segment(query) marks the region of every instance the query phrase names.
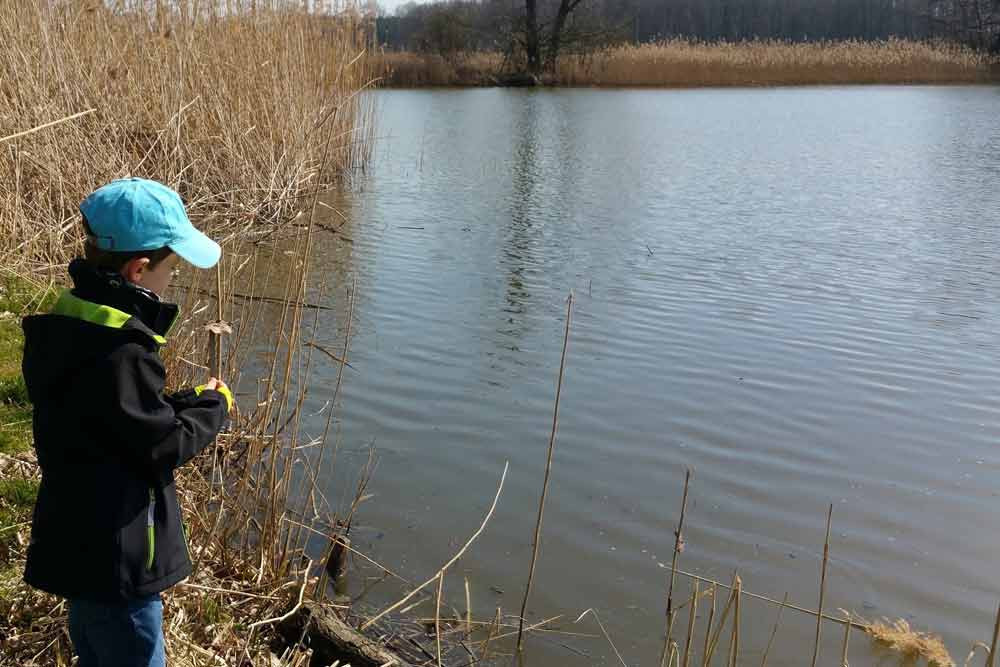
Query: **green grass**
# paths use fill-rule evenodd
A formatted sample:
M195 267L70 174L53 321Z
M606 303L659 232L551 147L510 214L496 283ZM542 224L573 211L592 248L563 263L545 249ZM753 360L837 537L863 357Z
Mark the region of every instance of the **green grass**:
M32 410L21 371L21 360L23 352L23 338L20 322L21 316L50 308L56 293L52 290L44 290L13 278L0 277L0 453L14 455L29 451L32 446ZM29 521L38 491L38 479L0 472L0 563L7 561L13 544L17 539L18 527Z
M22 526L31 520L31 515L38 493L39 483L37 479L18 476L11 476L0 479L0 564L4 564L9 560L12 549L18 538L18 527Z
M43 289L13 278L0 278L0 453L15 454L29 450L31 446L31 409L20 368L23 349L23 338L20 321L22 315L50 308L55 298L55 290Z
M37 499L38 487L38 480L21 477L11 477L4 479L0 479L0 502L13 507L32 507Z

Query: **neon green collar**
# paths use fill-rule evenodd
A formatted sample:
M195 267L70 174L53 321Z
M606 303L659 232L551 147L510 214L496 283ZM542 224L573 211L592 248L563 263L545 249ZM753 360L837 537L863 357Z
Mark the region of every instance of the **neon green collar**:
M50 314L71 317L102 326L117 329L124 328L129 321L135 319L129 314L109 306L95 303L81 299L72 294L71 290L66 289L61 294ZM160 345L166 344L166 338L153 332L136 320L136 323L140 324L139 328L149 335Z

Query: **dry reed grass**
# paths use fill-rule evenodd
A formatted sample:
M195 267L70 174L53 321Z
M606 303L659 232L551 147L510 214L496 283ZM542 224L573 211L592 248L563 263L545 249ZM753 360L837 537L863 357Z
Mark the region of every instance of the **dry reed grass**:
M909 661L924 660L929 667L954 667L955 663L945 647L940 637L927 633L914 630L905 619L898 619L892 623L885 619L867 625L866 631L873 640L899 654Z
M591 53L563 55L554 74L544 82L561 86L652 87L759 86L837 84L970 83L996 80L996 63L985 55L957 45L900 40L791 43L774 41L728 42L699 42L677 39L657 43L614 46ZM377 57L375 66L383 75L385 85L399 87L438 85L494 85L504 62L498 53L460 54L451 59L408 53L386 53Z
M299 196L319 181L332 182L347 168L363 161L370 142L365 98L355 95L371 78L365 62L352 62L365 50L365 31L356 11L307 15L298 2L253 2L253 13L234 0L226 3L232 13L216 13L223 4L199 2L47 2L40 0L0 0L0 139L0 251L9 262L62 264L79 239L76 205L89 191L118 176L145 176L169 184L184 196L194 222L224 236L283 220L300 208ZM319 120L338 110L325 124L339 139L322 173L320 167ZM88 114L17 139L2 139L90 109Z
M360 94L373 79L364 58L366 33L355 11L307 12L297 2L226 3L231 11L219 14L220 3L148 3L171 11L155 12L141 3L63 3L0 1L0 199L0 255L5 269L62 281L63 264L80 250L79 202L91 190L112 178L133 175L163 180L183 194L194 222L222 239L225 256L217 274L193 272L183 276L180 299L185 317L165 350L172 380L179 385L204 378L211 363L206 324L225 318L233 328L219 360L244 409L198 465L179 470L178 483L196 572L165 597L165 632L171 664L186 666L270 664L269 629L307 596L323 599L327 587L309 559L339 531L338 514L349 518L359 503L357 496L348 509L330 506L315 487L331 429L315 440L300 431L299 420L308 382L319 363L305 343L317 343L318 310L305 306L318 195L365 161L373 135L370 101ZM70 665L64 602L25 587L19 577L28 527L20 527L20 553L0 567L0 665ZM262 240L278 240L292 255L280 262L258 251ZM287 650L280 664L305 665L309 654L298 648ZM346 361L352 309L347 311L340 357ZM360 496L371 470L361 470ZM251 367L249 359L268 360Z
M703 43L675 40L654 44L614 47L596 54L562 58L558 66L557 79L564 85L632 86L708 86L939 83L979 82L988 79L990 62L986 56L961 46L892 39L878 42L846 41L842 42L794 43L777 42Z
M433 54L421 54L409 52L384 52L371 57L371 68L379 75L381 85L388 87L444 87L489 86L495 84L503 63L501 54L488 52L475 52L456 54L448 58Z

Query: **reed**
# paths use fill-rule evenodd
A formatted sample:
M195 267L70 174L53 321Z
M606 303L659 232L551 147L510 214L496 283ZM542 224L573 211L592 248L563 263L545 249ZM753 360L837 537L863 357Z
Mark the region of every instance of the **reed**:
M574 297L572 292L568 295L564 336L556 389L550 438L548 444L545 470L537 517L535 525L532 546L532 552L526 585L521 607L517 641L517 651L521 651L523 647L523 638L525 615L531 592L540 544L542 523L552 467L553 455L558 425L559 410L571 324Z
M1000 607L999 605L995 622L993 633L989 651L988 663L988 667L993 667L996 663L996 651L998 644L998 637L1000 637Z
M699 595L699 582L694 580L691 598L689 603L690 607L689 618L683 653L683 667L689 667L690 662L695 623L697 616L697 610Z
M388 87L429 87L486 86L493 85L503 65L503 59L500 53L486 52L470 52L458 54L447 58L434 54L386 51L372 56L370 65L379 78L380 85Z
M372 134L367 100L358 94L373 78L364 59L366 32L357 11L305 12L297 1L227 2L228 14L222 4L182 0L168 4L133 0L103 3L54 3L41 0L0 0L0 138L0 254L10 268L62 265L81 239L76 206L88 192L116 177L143 176L165 182L183 195L194 223L225 239L252 230L259 235L301 210L300 199L319 183L329 184L366 158ZM321 169L322 127L336 137L333 154Z
M675 538L671 564L666 604L664 643L660 661L661 667L666 664L671 637L671 633L673 618L673 592L676 576L678 558L683 548L683 528L687 505L688 494L691 472L689 468L685 474L680 515L677 528L674 533Z
M870 42L857 41L798 43L762 41L735 43L708 43L674 40L651 44L614 47L596 54L562 58L557 71L557 80L565 85L697 87L702 86L747 86L845 84L952 83L985 81L989 78L989 57L966 48L955 45L891 39L886 41Z
M795 43L777 41L709 42L674 39L653 43L614 46L587 53L563 55L553 73L542 77L543 83L562 86L634 87L779 86L794 85L855 84L977 83L998 80L996 59L959 45L940 42L922 42L906 40L817 42ZM462 53L449 58L411 53L387 52L373 57L373 67L380 72L381 84L391 87L448 86L494 86L503 74L504 60L499 53Z
M826 526L826 534L823 551L820 581L820 586L817 617L815 635L814 648L812 660L812 667L816 666L820 648L820 644L824 602L826 587L827 570L829 558L833 507L832 503L829 507Z

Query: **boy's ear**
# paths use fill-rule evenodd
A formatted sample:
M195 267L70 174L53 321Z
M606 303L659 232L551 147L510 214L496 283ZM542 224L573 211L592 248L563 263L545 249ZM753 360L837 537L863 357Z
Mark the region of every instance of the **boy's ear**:
M149 257L136 257L126 262L120 271L121 275L130 282L136 284L140 283L143 274L150 262Z

